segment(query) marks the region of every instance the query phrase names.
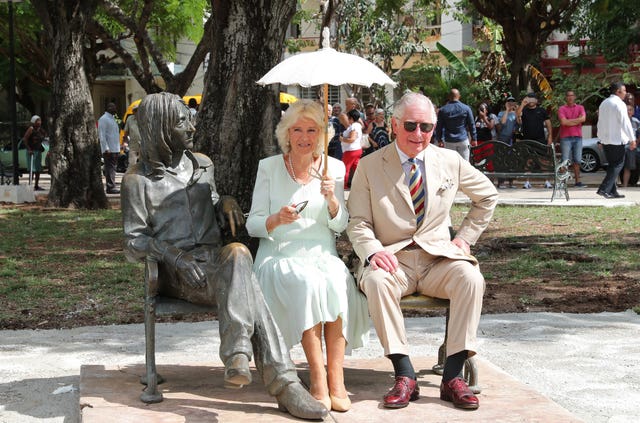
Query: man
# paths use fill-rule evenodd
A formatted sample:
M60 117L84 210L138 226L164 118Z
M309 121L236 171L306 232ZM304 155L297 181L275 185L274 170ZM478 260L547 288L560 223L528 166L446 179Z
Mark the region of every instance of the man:
M369 134L369 128L371 124L375 119L375 107L372 103L368 103L365 107L365 117L364 124L365 124L364 128Z
M120 192L116 187L116 170L120 147L119 126L115 119L116 107L114 103L108 103L105 113L98 119L98 132L100 144L104 162L104 173L106 181L106 190L107 194L119 194Z
M513 144L516 131L518 127L516 114L517 106L516 99L512 96L508 96L505 102L504 109L500 111L497 117L496 127L497 139L509 145ZM498 178L498 188L505 188L505 179ZM508 188L514 188L513 179L508 179Z
M365 128L364 117L363 113L360 110L360 105L358 101L355 97L350 97L345 100L345 109L339 116L340 123L346 128L348 128L350 124L347 115L348 112L352 110L357 110L360 115L360 122L363 128Z
M140 134L139 132L136 114L139 105L137 105L132 108L132 113L126 120L124 128L124 137L128 142L129 151L128 154L128 159L129 165L137 163L139 158L140 144Z
M623 100L626 95L626 86L620 82L615 82L610 85L610 96L599 105L599 116L597 126L597 135L603 148L608 164L605 176L596 193L606 198L624 198L624 195L617 193L616 181L624 165L625 147L628 143L630 151L636 149L635 135L627 111L627 107Z
M419 397L416 375L408 355L409 347L399 302L402 297L416 292L451 300L446 362L440 392L441 399L453 402L457 408L478 409L479 401L459 375L466 359L476 353L476 334L482 306L484 279L478 268L478 262L470 253L470 245L474 244L489 223L498 198L496 189L490 180L455 152L430 145L436 118L433 105L428 98L418 93L408 93L400 99L393 112L392 127L397 136L395 144L372 154L362 162L355 174L348 202L348 208L351 217L347 232L361 263L358 273L359 286L367 297L371 316L385 353L394 366L395 386L384 396L383 405L389 408L401 408ZM472 206L453 240L449 237L450 213L458 188L472 200Z
M526 95L523 99L516 112L517 122L521 127L523 139L537 141L543 144L551 145L553 141L551 122L548 114L545 109L539 106L537 95L532 92Z
M328 150L328 155L342 161L342 154L343 156L340 140L340 135L344 132L345 128L340 121L340 117L342 110L340 103L335 103L332 107L332 111L331 115L329 119L329 124L333 126L334 131L334 135L329 143Z
M500 111L497 117L497 139L511 146L514 140L514 135L518 126L516 114L517 106L515 98L509 95L506 100L504 110Z
M476 131L473 113L470 107L460 101L460 94L458 90L454 88L450 90L448 103L439 109L437 117L438 123L436 130L436 139L441 147L457 151L465 160L469 161L470 155L470 144L474 147L477 143Z
M537 141L542 144L551 145L553 141L551 122L547 111L538 105L538 99L536 94L532 92L526 95L523 99L516 112L517 122L520 126L522 135L524 140L532 140ZM529 189L533 187L527 179L522 188ZM553 188L552 184L548 181L545 181L545 188Z
M265 302L252 269L252 259L249 250L239 242L223 246L222 232L227 226L233 236L237 228L245 223L242 212L232 197L219 197L215 187L212 162L207 156L191 152L194 128L188 108L178 96L167 93L149 94L142 102L138 110L139 127L142 139L142 159L125 174L122 185L122 206L126 255L130 261L139 261L150 255L159 262L159 292L198 304L217 304L220 335L220 356L225 366L224 380L227 386L239 388L251 382L249 362L253 354L258 370L269 393L277 398L279 407L300 418L321 419L328 411L302 387L281 336Z
M575 187L586 187L580 180L580 166L582 158L582 124L586 118L586 114L583 106L575 103L576 97L574 91L570 90L566 92L566 104L560 107L558 111L558 115L560 122L560 131L559 135L562 154L562 161L570 160L573 168L575 180Z

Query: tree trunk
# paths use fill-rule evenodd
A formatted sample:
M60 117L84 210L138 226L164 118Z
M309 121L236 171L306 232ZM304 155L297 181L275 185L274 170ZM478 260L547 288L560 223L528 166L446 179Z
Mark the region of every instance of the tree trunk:
M104 191L101 173L101 156L89 85L84 70L83 46L85 25L94 12L99 0L33 0L32 2L52 40L51 48L53 71L51 113L53 125L50 135L51 139L50 158L50 170L52 177L51 188L48 198L48 205L56 207L68 207L92 209L107 208L108 202Z
M198 117L195 138L196 149L210 156L214 163L218 193L234 196L245 211L249 210L259 160L278 151L274 134L275 126L280 117L280 109L278 103L278 87L261 87L255 82L279 62L282 56L286 30L296 10L296 0L263 0L255 4L239 1L211 0L212 8L215 21L212 27L213 39L210 62L205 78L204 97Z

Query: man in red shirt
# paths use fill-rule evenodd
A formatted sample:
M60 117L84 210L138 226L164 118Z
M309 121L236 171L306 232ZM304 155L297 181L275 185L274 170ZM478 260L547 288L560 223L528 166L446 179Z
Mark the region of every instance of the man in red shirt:
M586 114L583 106L575 103L576 97L574 91L569 90L566 94L566 104L560 107L558 111L558 116L561 124L559 137L562 154L562 160L571 160L575 178L575 187L586 187L580 180L580 167L582 152L582 124L585 120Z

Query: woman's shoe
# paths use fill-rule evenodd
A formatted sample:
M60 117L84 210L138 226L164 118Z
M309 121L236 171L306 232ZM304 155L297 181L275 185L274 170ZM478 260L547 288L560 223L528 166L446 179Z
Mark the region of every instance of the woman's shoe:
M339 412L345 412L349 410L351 406L351 402L348 396L348 395L344 398L339 398L335 396L330 394L330 400L331 410Z
M332 408L332 400L329 395L320 399L316 398L316 400L322 404L326 409L330 411Z

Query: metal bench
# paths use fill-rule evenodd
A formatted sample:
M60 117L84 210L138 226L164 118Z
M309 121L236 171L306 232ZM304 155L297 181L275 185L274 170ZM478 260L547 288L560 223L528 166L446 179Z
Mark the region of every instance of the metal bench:
M157 316L176 315L182 315L207 312L215 312L217 308L214 306L203 306L191 303L178 299L158 295L158 264L154 259L147 257L145 264L145 294L144 314L145 336L145 356L146 370L145 375L141 377L141 384L147 385L140 397L141 401L145 403L157 403L163 400L162 393L157 389L157 385L164 382L162 376L157 373L155 357L155 324Z
M512 145L493 140L480 143L476 146L471 147L471 163L489 178L512 179L546 178L552 180L553 190L550 201L563 196L568 202L569 198L567 181L572 177L569 171L569 160L559 162L557 156L554 144L547 145L531 140L518 140Z

